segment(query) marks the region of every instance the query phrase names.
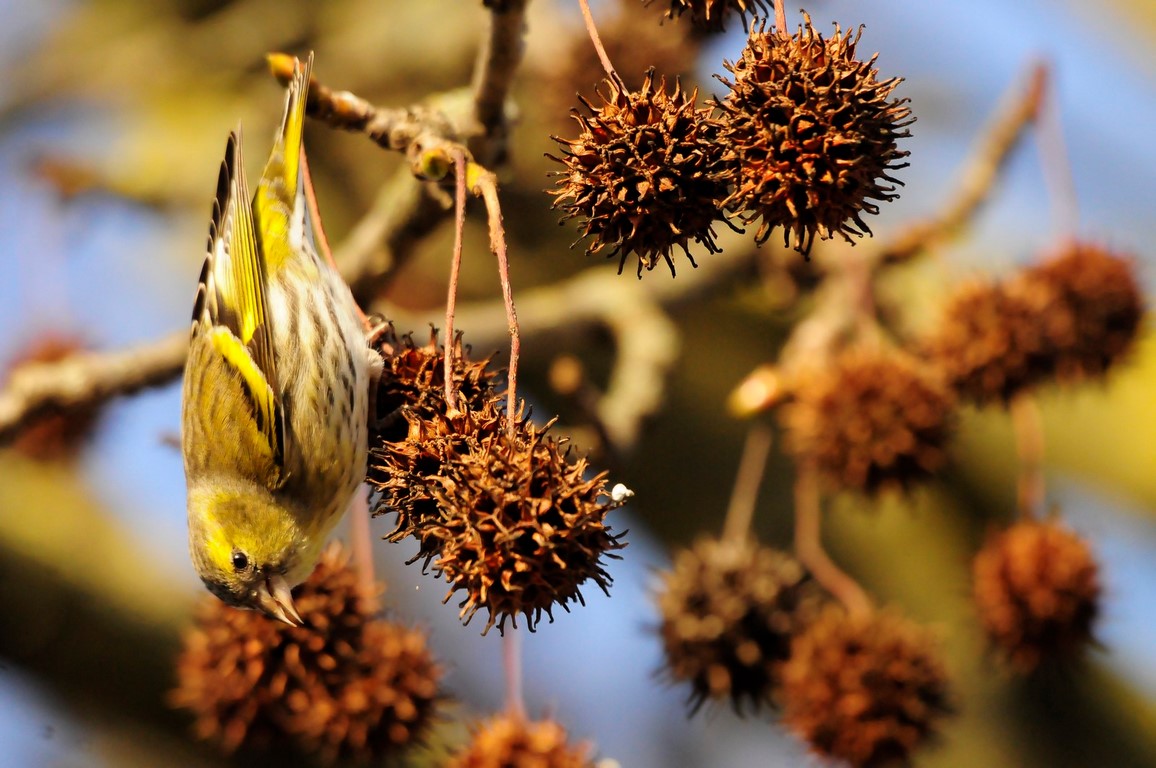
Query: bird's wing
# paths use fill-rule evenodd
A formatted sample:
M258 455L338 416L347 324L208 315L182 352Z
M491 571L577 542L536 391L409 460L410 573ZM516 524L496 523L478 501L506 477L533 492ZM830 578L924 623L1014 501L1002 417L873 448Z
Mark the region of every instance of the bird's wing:
M193 335L202 335L219 356L225 367L241 384L240 390L278 475L274 485L284 481L287 433L277 374L267 293L266 264L256 230L242 159L240 131L230 134L220 173L209 236L207 257L203 268L193 315Z

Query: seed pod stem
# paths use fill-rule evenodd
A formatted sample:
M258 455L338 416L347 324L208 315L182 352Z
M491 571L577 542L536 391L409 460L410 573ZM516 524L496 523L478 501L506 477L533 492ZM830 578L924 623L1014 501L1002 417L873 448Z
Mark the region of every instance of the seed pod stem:
M1010 410L1018 458L1017 496L1018 512L1021 518L1027 520L1038 520L1045 493L1043 470L1045 443L1041 412L1036 398L1030 392L1022 392L1011 400Z
M735 539L746 537L749 533L772 441L772 433L768 425L757 421L751 427L747 435L737 475L724 522L724 538Z
M617 78L617 74L603 45L592 15L589 5L588 0L579 0L579 4L581 9L586 28L603 67L607 75L612 81Z
M795 554L819 584L842 603L851 617L867 617L873 612L872 602L866 592L856 581L833 562L823 547L821 539L821 511L819 481L817 470L811 461L800 462L795 485Z

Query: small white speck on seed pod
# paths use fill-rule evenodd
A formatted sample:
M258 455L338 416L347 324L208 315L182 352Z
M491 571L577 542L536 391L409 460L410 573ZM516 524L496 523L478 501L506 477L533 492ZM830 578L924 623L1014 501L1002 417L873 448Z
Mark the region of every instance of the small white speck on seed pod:
M616 504L621 504L634 496L634 492L622 483L617 483L612 487L610 494L612 501Z

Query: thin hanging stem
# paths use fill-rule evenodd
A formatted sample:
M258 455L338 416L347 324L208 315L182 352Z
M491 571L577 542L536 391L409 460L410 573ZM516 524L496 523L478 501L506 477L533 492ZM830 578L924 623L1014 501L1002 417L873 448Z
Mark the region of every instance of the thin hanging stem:
M454 323L463 245L467 190L467 165L464 152L459 148L453 154L455 173L455 238L448 285L445 318L444 363L444 389L447 408L450 412L456 411L456 383L453 376L456 346L454 336Z
M604 47L597 29L587 0L579 0L579 3L587 31L589 35L603 67L607 75L612 81L617 79L617 74L612 64Z
M1050 67L1040 63L1039 68L1045 72L1044 87L1036 126L1042 168L1049 197L1054 225L1061 236L1074 237L1078 231L1079 205L1069 156L1064 138L1061 114L1054 78L1050 76Z
M366 613L374 613L377 607L377 590L375 579L370 522L370 512L368 500L368 487L362 484L354 495L349 512L350 522L350 541L354 565L357 573L359 586L362 594L363 608Z
M775 27L778 34L783 37L790 37L787 28L784 0L774 0Z
M1043 505L1045 494L1045 487L1043 469L1045 442L1042 417L1037 401L1031 393L1022 393L1013 398L1009 406L1015 438L1019 466L1017 480L1017 511L1025 519L1034 519L1038 517Z
M772 441L772 431L765 423L755 422L747 434L739 467L724 523L723 536L728 539L740 539L748 535L754 515L759 491L765 472L766 465Z
M519 718L524 719L526 715L524 696L521 645L521 635L517 629L512 628L502 635L502 649L507 701L507 712Z
M508 381L507 400L507 427L510 438L514 438L519 415L517 407L517 375L521 341L516 309L512 293L507 246L496 180L492 173L486 171L479 179L477 185L480 190L486 205L488 217L491 249L497 258L500 280L507 318L508 330L511 339L510 354L507 377Z
M795 548L798 559L810 572L819 584L843 604L851 616L866 616L873 610L870 598L860 585L832 561L823 547L821 539L821 508L818 475L812 463L804 463L799 466L795 487Z

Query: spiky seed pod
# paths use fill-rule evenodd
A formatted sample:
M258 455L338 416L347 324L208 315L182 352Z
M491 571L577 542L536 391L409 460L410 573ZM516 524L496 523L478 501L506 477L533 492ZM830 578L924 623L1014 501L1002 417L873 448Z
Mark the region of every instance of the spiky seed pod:
M503 396L497 395L487 361L470 362L458 338L454 378L459 384L455 411L446 408L443 388L444 352L434 336L421 348L410 339L386 334L383 343L390 351L378 397L379 413L396 413L393 423L372 437L368 480L380 493L373 514L395 513L398 519L389 539L417 538L420 546L412 561L421 560L452 584L446 598L462 589L461 616L467 623L480 608L488 609L486 630L523 614L530 629L557 604L566 609L570 600L581 600L580 585L591 579L605 591L612 582L599 560L625 546L604 522L605 513L618 506L605 489L605 473L586 480L586 460L569 461L564 445L523 420L511 440L507 428Z
M589 755L590 747L585 744L572 745L567 742L567 731L554 720L528 721L515 715L503 714L488 720L475 730L469 743L460 751L454 754L447 763L447 768L593 768L594 764Z
M469 429L461 420L486 410L486 404L497 399L496 384L497 372L489 368L489 360L472 361L459 333L454 342L454 374L457 414L450 414L446 403L444 387L444 348L438 343L436 330L431 329L429 341L419 347L409 334L399 338L391 327L380 337L385 366L377 394L378 427L372 429L369 443L372 455L366 478L379 494L374 507L376 515L391 511L398 515L397 529L412 532L425 520L438 517L438 505L430 491L429 480L439 475L442 461L448 458L439 447L427 448L425 442L449 440ZM493 418L499 417L491 407ZM498 429L493 424L486 429Z
M928 631L889 612L854 619L839 609L831 606L793 641L791 654L782 671L783 722L820 754L841 759L853 766L879 766L903 761L933 733L938 721L949 712L947 673Z
M802 377L795 390L795 400L780 411L787 432L786 447L800 462L811 462L833 488L860 491L873 495L888 489L906 490L915 483L927 479L946 464L948 443L955 424L955 397L934 373L902 353L848 350L831 365Z
M415 424L417 437L411 444L417 467L437 468L429 473L413 472L410 478L418 493L434 501L436 512L398 517L398 525L389 537L396 541L411 535L419 541L420 549L414 560L420 559L451 584L446 600L461 589L460 616L466 624L483 607L488 613L485 633L495 624L503 632L507 618L517 626L517 616L522 613L531 632L544 613L552 620L555 605L567 610L570 600L584 601L579 588L590 579L606 592L613 581L600 562L625 546L604 522L605 514L618 506L606 489L606 473L588 479L585 459L570 462L564 444L524 421L511 440L499 405L492 400L477 414L459 414L443 424L450 429L440 434L425 434Z
M671 570L662 574L662 587L656 598L662 621L660 628L666 660L666 675L673 681L690 683L689 703L693 713L707 700L729 700L740 715L748 703L757 711L762 705L771 705L781 665L789 655L791 640L814 611L817 599L801 565L787 554L746 539L701 539L691 548L678 552Z
M668 9L664 16L669 19L677 19L687 14L694 25L706 31L713 32L724 32L727 17L737 14L745 25L747 13L767 15L770 5L762 0L670 0ZM645 0L646 5L652 5L655 0Z
M1097 563L1084 539L1053 519L1044 522L1022 521L991 537L973 560L973 593L980 620L988 636L1013 667L1023 672L1030 672L1044 661L1068 658L1081 652L1092 639L1095 620L1099 612L1101 589Z
M12 442L12 447L31 458L40 461L59 461L75 458L95 431L101 412L97 406L87 406L66 411L49 411L25 426ZM86 350L86 344L77 336L48 332L32 337L27 346L16 352L4 367L5 373L0 376L0 388L6 387L13 377L19 376L22 367L31 364L56 362Z
M448 411L444 395L445 373L445 350L438 342L437 330L431 328L428 343L419 346L409 334L399 337L391 324L380 336L378 345L385 362L377 394L377 416L382 422L371 436L371 442L383 440L395 442L406 440L408 428L405 420L399 417L404 413L412 414L420 423L444 419ZM490 359L472 360L469 347L464 345L459 332L453 342L454 365L453 374L458 410L479 411L484 403L495 396L498 372L490 368Z
M862 30L846 34L837 27L830 39L816 32L804 12L805 24L793 37L752 25L749 40L736 63L724 63L734 80L722 80L731 90L719 106L723 112L723 134L734 188L724 205L738 211L745 222L761 219L755 240L763 244L775 227L783 227L784 244L808 254L816 234L825 240L837 234L848 240L871 232L861 215L879 213L877 202L896 199L895 187L903 183L889 174L908 164L899 161L910 153L897 149L897 140L911 135L905 128L913 122L906 100L889 98L901 79L879 80L874 57L865 62L855 57Z
M720 202L727 193L726 182L719 178L723 168L717 142L719 125L710 115L710 109L696 107L697 91L687 95L677 80L673 92L668 93L665 78L657 82L651 69L639 91L629 91L617 75L604 81L598 92L603 103L597 108L580 96L589 116L575 109L572 114L582 130L577 140L552 137L562 149L563 157L547 156L566 167L553 174L557 179L553 206L565 211L562 221L574 218L581 220L582 237L594 238L586 252L591 255L606 250L608 259L618 255L620 274L630 253L638 258L638 276L664 260L674 275L673 250L680 247L692 265L697 266L687 247L693 239L712 253L718 252L713 225L719 218Z
M1018 393L1039 383L1053 374L1043 358L1047 347L1045 328L1040 319L1045 309L1039 291L1025 291L1016 282L1010 285L982 282L963 286L951 299L938 329L928 344L928 358L942 373L947 382L960 397L979 405L1008 402Z
M326 761L364 762L389 757L423 740L434 716L442 670L432 657L424 633L367 615L357 576L338 547L327 548L316 570L295 594L295 604L305 621L303 627L291 627L256 612L239 611L215 599L204 599L195 627L187 633L177 665L178 684L169 701L195 714L194 730L199 737L216 742L230 753L240 747L265 747L287 738Z
M1058 379L1066 383L1102 377L1110 367L1131 349L1137 336L1144 311L1144 303L1136 275L1133 260L1093 244L1077 242L1064 247L1057 255L1026 271L1020 279L1021 290L1038 293L1046 306L1042 319L1048 342L1047 355Z

